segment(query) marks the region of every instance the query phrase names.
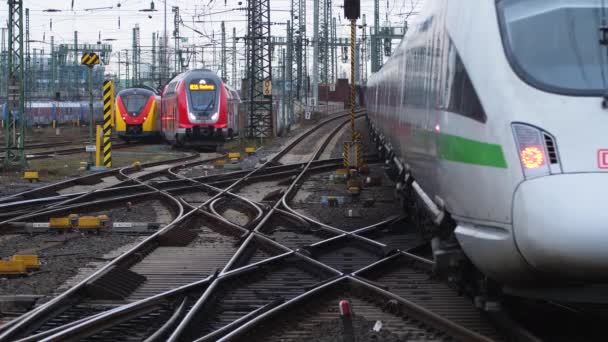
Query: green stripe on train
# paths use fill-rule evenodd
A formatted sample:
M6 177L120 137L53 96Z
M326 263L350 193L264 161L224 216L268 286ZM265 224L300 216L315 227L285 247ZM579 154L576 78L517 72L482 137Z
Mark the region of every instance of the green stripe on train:
M438 158L456 162L501 168L507 168L507 163L504 156L501 145L486 143L448 134L440 134L438 137Z

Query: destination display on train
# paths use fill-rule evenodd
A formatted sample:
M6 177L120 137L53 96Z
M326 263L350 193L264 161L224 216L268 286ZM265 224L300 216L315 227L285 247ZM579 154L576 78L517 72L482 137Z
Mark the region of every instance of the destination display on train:
M215 85L213 84L202 84L194 83L189 85L189 89L191 90L200 91L210 91L215 90Z

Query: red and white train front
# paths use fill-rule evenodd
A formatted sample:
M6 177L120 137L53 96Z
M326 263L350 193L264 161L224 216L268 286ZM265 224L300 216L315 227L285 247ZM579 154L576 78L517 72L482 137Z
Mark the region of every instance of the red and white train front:
M229 139L238 134L238 104L240 100L238 94L233 90L226 86L216 74L208 70L192 70L176 76L165 88L162 98L162 131L165 138L174 145L211 145Z

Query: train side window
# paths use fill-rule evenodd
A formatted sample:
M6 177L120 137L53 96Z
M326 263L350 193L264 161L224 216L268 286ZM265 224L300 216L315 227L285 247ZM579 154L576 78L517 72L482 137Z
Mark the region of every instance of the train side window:
M458 52L453 45L450 45L449 78L448 82L450 85L449 97L447 109L448 111L468 117L479 122L485 123L487 119L486 114L464 64Z

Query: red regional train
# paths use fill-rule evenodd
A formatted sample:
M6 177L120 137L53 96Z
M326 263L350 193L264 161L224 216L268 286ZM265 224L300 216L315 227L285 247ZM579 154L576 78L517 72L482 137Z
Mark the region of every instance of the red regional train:
M216 146L227 140L231 139L238 134L238 110L240 98L237 92L222 81L213 71L205 69L198 69L185 72L176 76L165 88L162 95L161 114L161 130L164 138L170 143L176 146Z

